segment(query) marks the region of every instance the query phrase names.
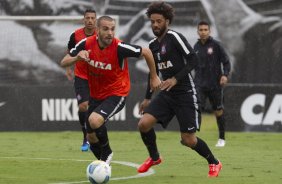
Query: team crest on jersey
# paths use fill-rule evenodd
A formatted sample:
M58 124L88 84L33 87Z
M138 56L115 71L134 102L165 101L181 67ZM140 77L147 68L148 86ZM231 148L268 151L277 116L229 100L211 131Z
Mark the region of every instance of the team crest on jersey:
M209 55L213 54L213 48L211 47L209 47L207 51L207 52Z
M161 54L165 54L166 52L166 45L165 44L161 46Z

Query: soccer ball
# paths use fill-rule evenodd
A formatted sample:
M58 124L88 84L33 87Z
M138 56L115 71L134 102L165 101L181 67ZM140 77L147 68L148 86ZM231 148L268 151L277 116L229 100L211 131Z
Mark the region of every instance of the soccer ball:
M111 168L106 162L98 160L96 160L89 164L86 170L86 174L89 181L93 184L104 184L108 182L111 176Z

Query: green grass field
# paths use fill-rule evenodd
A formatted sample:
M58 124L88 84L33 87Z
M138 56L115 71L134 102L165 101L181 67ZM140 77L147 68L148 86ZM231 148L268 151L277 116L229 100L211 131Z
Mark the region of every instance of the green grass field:
M112 163L112 178L118 180L113 180L108 183L115 184L119 183L126 184L190 184L267 184L265 183L278 184L282 183L282 133L241 133L227 132L227 143L225 148L215 148L215 144L217 140L217 130L214 118L210 115L205 115L203 118L202 130L197 135L205 140L216 156L220 159L223 164L223 169L218 178L209 179L207 176L208 168L206 160L200 157L197 153L186 147L181 146L179 142L180 138L179 132L173 132L161 131L157 132L157 139L160 151L165 161L161 165L153 167L155 174L146 177L121 180L117 179L123 177L136 176L136 168L123 165L116 163ZM88 183L85 176L86 167L94 158L90 152L82 153L79 149L81 141L81 132L54 132L50 133L34 132L0 132L0 184L44 184L59 183L63 184L82 183ZM139 134L136 130L135 132L109 132L111 146L114 152L114 161L125 161L140 164L147 156L147 152L140 138Z

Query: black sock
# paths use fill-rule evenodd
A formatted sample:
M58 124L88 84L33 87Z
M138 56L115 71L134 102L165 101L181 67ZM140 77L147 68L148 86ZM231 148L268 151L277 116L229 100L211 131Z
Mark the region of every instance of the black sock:
M85 124L87 112L80 112L79 110L78 114L79 116L79 120L83 134L83 141L86 142L87 141L86 136L86 125Z
M209 164L218 164L218 160L216 159L207 145L204 141L197 137L197 143L194 148L191 148L194 150L208 161Z
M112 152L112 151L110 147L108 138L107 129L104 123L103 125L96 129L94 129L95 132L98 139L100 143L101 149L101 153L100 160L105 161L106 161L108 157Z
M90 149L94 155L97 159L98 160L100 160L101 154L101 150L100 143L98 142L96 143L90 143Z
M141 132L140 133L143 141L146 146L148 151L151 158L155 161L159 159L159 153L157 148L156 139L156 135L154 130L152 127L152 129L145 133Z
M225 118L223 113L221 116L217 117L216 116L219 133L219 138L221 139L225 139Z

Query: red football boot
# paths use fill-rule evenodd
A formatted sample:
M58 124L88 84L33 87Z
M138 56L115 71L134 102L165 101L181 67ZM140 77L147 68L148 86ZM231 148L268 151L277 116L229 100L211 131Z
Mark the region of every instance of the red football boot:
M222 164L219 160L218 162L220 162L216 165L217 164L209 164L209 170L208 177L218 177L219 173L222 168Z
M157 165L161 163L162 161L162 160L160 157L157 161L153 161L151 157L147 158L143 164L138 168L138 172L141 173L147 172L150 168L151 167L155 165Z

